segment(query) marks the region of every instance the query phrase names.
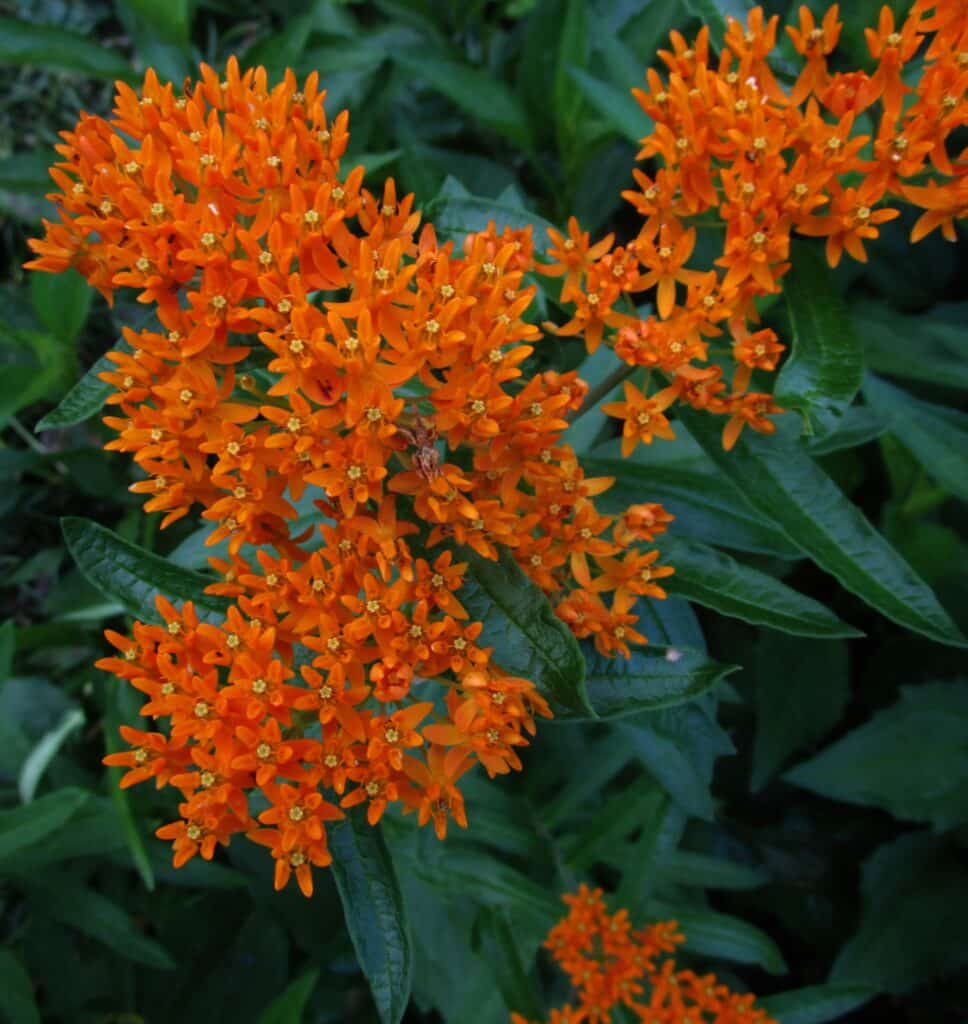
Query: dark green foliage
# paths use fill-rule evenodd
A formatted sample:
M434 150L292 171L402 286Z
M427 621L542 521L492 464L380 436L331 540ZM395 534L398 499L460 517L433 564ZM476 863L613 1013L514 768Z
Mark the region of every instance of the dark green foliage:
M389 174L454 244L488 224L534 225L536 250L575 212L585 228L629 242L640 224L620 197L649 120L630 94L674 27L689 36L708 20L716 46L727 17L747 10L744 0L496 0L492 3L379 0L164 0L11 0L0 5L0 252L7 281L0 288L0 509L5 514L0 569L0 1022L99 1024L125 1021L257 1024L504 1024L512 1008L536 1019L555 1001L539 944L562 910L558 896L583 881L604 886L636 921L675 916L688 938L684 962L756 992L780 1024L964 1024L968 722L963 645L968 616L964 389L968 386L967 250L932 237L911 248L903 217L869 245L870 263L830 272L812 241L795 245L782 299L763 313L790 350L775 384L778 402L790 409L775 437L749 436L723 453L720 423L689 412L674 423L677 437L620 459L614 422L595 408L573 420L567 434L589 475L617 478L600 503L611 514L634 502L662 502L676 519L658 539L670 600L638 602L649 646L622 662L577 642L509 557L493 564L471 553L472 579L461 596L506 671L535 679L556 712L524 754L524 773L463 779L470 828L452 827L445 843L391 811L375 830L353 816L329 830L335 868L317 872L313 899L273 890L268 858L245 842L176 871L154 830L177 817L177 796L148 785L122 790L100 757L118 748L117 725L141 725L136 694L91 666L108 652L101 630L155 617L154 596L194 600L200 615L219 622L226 602L204 594L208 528L191 519L161 533L127 489L135 478L126 456L103 452L106 352L144 311L123 297L113 312L76 274L25 276L26 241L54 211L44 198L54 146L82 109L106 114L115 77L134 83L149 64L174 81L237 53L243 63L320 72L331 112L351 108L350 165L363 163L372 190ZM573 370L616 400L618 359L604 347L587 359L579 342L548 339L535 351L534 368ZM869 4L841 4L847 60L865 63ZM561 321L559 280L539 279L532 319ZM777 0L766 6L789 24L800 5Z

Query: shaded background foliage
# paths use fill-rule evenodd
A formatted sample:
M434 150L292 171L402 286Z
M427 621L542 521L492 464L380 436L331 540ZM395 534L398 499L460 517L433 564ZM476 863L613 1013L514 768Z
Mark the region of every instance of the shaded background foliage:
M679 424L677 440L620 463L606 418L590 412L569 433L589 470L617 473L616 500L662 500L677 517L667 547L677 596L643 609L653 650L637 657L617 691L613 668L589 654L589 691L597 708L621 716L594 724L563 721L544 727L519 777L468 783L469 831L440 843L392 816L383 827L410 912L414 991L405 1020L503 1021L510 1007L536 1015L563 996L535 950L558 911L557 894L584 879L602 883L637 917L676 916L694 962L762 995L781 1022L964 1020L968 987L955 973L965 962L968 684L956 634L910 580L890 594L902 554L963 628L968 620L964 526L968 417L955 410L968 383L965 246L932 236L914 250L906 244L912 217L886 225L868 263L810 275L807 250L787 301L769 313L783 338L816 351L820 372L851 351L867 366L858 402L849 383L834 421L804 398L814 433L799 441L800 415L789 414L777 439L749 442L724 459L699 425ZM391 173L448 238L497 222L559 225L574 212L588 229L631 237L637 226L620 201L647 120L628 94L673 26L687 33L743 10L742 0L506 0L502 2L334 2L23 0L0 3L0 361L3 590L0 594L0 1013L12 1021L362 1021L398 1016L407 996L394 950L362 954L375 1002L348 937L336 884L323 872L314 899L273 893L265 865L240 843L210 864L194 861L176 874L152 830L172 815L173 799L142 788L122 793L99 761L121 722L137 720L136 703L90 666L102 650L101 629L121 622L125 608L84 579L68 556L58 519L79 513L188 569L206 566L195 522L159 534L127 490L133 474L126 460L100 451L106 433L95 418L33 430L138 313L135 302L109 308L74 276L27 278L19 267L43 214L53 145L81 108L106 114L116 76L135 81L147 65L176 81L226 57L322 74L331 109L351 108L350 165L363 162L372 186ZM615 366L605 350L586 360L580 342L547 340L537 358L601 383ZM862 30L879 6L865 1L844 5L843 66L867 64ZM794 514L802 497L810 521L818 466L837 483L818 540ZM841 493L862 510L891 547L859 527ZM541 294L542 315L557 316L553 290ZM89 376L77 408L97 397ZM775 0L766 7L783 15L796 6Z

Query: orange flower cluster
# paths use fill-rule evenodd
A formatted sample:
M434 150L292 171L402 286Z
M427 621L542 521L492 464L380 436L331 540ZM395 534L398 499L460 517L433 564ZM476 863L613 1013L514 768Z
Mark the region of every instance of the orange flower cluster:
M592 890L581 884L577 893L562 897L569 908L568 915L551 929L544 945L568 977L577 994L577 1002L551 1011L548 1024L610 1024L615 1007L624 1007L645 1024L775 1024L763 1010L754 1008L754 995L733 993L711 974L700 976L690 970L678 970L671 956L658 963L663 954L671 954L684 939L674 922L656 923L634 933L625 910L609 915L601 889ZM530 1024L519 1014L511 1013L511 1024Z
M638 158L661 161L655 172L633 171L639 189L622 193L645 221L636 239L616 247L612 234L593 245L572 218L567 236L552 231L554 262L543 273L564 277L562 298L575 307L572 319L562 327L546 326L564 336L582 335L593 352L609 328L614 351L630 366L655 369L672 382L651 397L627 383L625 400L605 409L623 421L624 451L672 434L663 411L675 400L728 418L722 440L729 450L745 425L768 434L776 429L769 416L781 411L767 393L749 390L754 371L774 372L785 347L772 329L760 327L756 300L779 291L793 233L826 238L826 259L835 267L844 253L865 262L865 243L878 237L880 224L899 216L888 200L902 200L924 209L910 236L914 243L937 228L954 241L954 221L968 216L968 150L953 159L946 146L954 130L968 123L968 9L963 0L917 0L905 22L896 27L890 7L882 7L877 28L866 31L875 70L834 72L827 67L842 27L834 4L818 24L807 7L800 7L799 27L786 30L804 64L796 80L784 88L768 61L776 43L778 16L766 18L761 7L751 10L745 26L732 18L718 60L711 60L708 26L690 44L677 32L671 33L671 49L659 51L668 74L649 69L646 88L632 91L656 127L643 141ZM720 218L725 226L722 253L708 270L689 267L704 214ZM641 320L630 297L654 288L657 314ZM903 74L916 56L920 64L916 76Z
M152 778L182 791L181 818L158 832L174 842L176 866L241 832L272 850L279 888L294 874L304 893L312 890L311 867L329 864L325 823L364 803L372 825L394 801L444 836L448 819L467 824L457 780L477 762L491 775L521 768L517 751L549 708L532 683L503 670L460 600L469 557L495 558L505 549L551 598L561 619L608 655L642 642L631 607L641 595L663 596L656 550L643 551L670 518L658 505L635 506L617 520L597 513L593 500L612 481L587 478L561 435L588 390L574 373L524 376L521 368L540 332L523 318L535 291L522 280L534 264L531 231L487 230L468 237L462 252L438 240L388 180L380 196L363 188L363 168L338 174L348 137L346 112L329 122L315 73L299 88L292 74L270 89L264 68L241 73L233 60L223 80L209 67L181 93L148 72L141 95L119 83L113 120L85 115L59 148L64 159L53 170L62 222L47 225L31 267L50 272L74 266L109 298L120 287L134 288L158 320L141 331L124 330L130 353L112 352L113 449L131 453L146 478L132 486L169 525L198 504L213 527L208 543L227 542L228 558L209 560L220 578L207 589L233 602L224 622L201 622L194 607L157 603L163 625L134 623L133 638L107 633L120 655L98 663L147 695L142 714L161 723L161 731L122 730L132 749L105 759L128 768L123 785ZM294 526L304 496L318 512L308 529Z

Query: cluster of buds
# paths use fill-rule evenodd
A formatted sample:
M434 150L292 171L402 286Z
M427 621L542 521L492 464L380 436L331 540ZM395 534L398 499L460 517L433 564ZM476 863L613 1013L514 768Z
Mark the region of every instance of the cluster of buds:
M489 229L467 237L462 250L439 240L389 180L379 196L363 188L363 168L339 174L348 138L346 111L328 121L315 73L300 87L291 73L271 88L263 68L241 72L233 59L224 78L203 65L201 81L177 90L149 71L140 94L119 83L113 119L84 115L59 148L63 160L53 170L61 216L33 246L37 271L75 267L110 300L118 288L133 288L156 319L142 331L124 330L128 351L112 351L111 448L130 453L145 477L132 486L167 526L199 507L228 556L209 559L215 574L207 592L230 600L225 621L201 621L193 606L158 601L159 623L134 623L132 635L107 634L119 654L98 663L146 694L142 712L157 731L121 730L131 748L106 760L128 768L123 785L149 779L181 790L180 818L158 832L173 841L176 865L241 833L271 849L279 888L293 875L305 894L312 890L311 867L329 864L325 824L360 803L374 826L391 803L445 834L448 819L467 824L457 780L479 762L490 775L521 768L518 751L549 707L532 682L505 671L460 600L469 560L513 557L575 633L609 656L642 642L633 605L643 596L663 597L656 550L645 550L670 518L656 505L635 506L617 519L599 514L593 501L612 481L588 478L561 436L588 392L575 373L526 376L522 368L541 332L524 318L535 291L523 278L534 266L532 232ZM299 528L297 504L315 509L310 526Z
M609 914L600 889L591 890L583 884L576 893L563 896L569 913L551 929L544 944L569 979L576 994L576 1001L551 1011L548 1024L611 1024L613 1011L630 1013L635 1020L651 1024L775 1024L764 1011L754 1007L754 995L734 993L711 974L699 975L690 970L678 970L671 954L684 939L674 922L656 923L634 932L625 909ZM524 1017L512 1012L510 1024L530 1024Z
M968 9L962 0L917 0L905 21L897 27L890 7L882 7L877 27L865 32L875 70L831 71L827 63L843 28L834 4L818 24L807 6L799 9L799 27L786 29L804 67L785 87L770 68L779 18L753 8L745 25L731 18L718 60L711 55L708 26L690 43L675 31L669 49L659 52L667 74L649 69L646 88L632 91L655 125L637 156L650 162L651 171L634 170L638 189L622 193L644 220L640 232L628 245L616 247L611 235L593 245L573 218L567 236L554 232L553 265L544 271L564 278L562 298L573 305L574 317L556 333L582 336L593 351L607 333L617 355L629 365L657 371L666 383L652 396L628 382L624 400L605 409L622 420L626 455L639 443L672 435L664 412L675 400L727 418L722 441L730 449L745 426L770 434L776 429L770 416L781 411L768 393L750 389L754 371L774 372L785 347L771 328L761 328L757 301L780 291L793 234L825 238L827 262L836 267L845 251L855 260L866 261L865 243L878 237L880 225L899 216L891 201L904 201L923 210L910 235L914 243L938 227L953 242L955 221L968 215L968 160L948 153L952 132L968 123ZM724 225L721 254L707 270L688 266L705 218L714 217ZM636 313L633 296L654 288L656 313L643 319ZM920 65L916 76L903 74L916 57Z

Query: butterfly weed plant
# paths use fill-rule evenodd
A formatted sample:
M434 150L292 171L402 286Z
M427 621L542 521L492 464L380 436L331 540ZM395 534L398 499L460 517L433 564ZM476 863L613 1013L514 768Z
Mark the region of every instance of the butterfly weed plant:
M76 626L36 625L20 610L4 628L11 674L0 695L12 714L14 800L0 814L0 867L14 882L3 973L17 997L13 1021L127 1010L148 1021L182 1013L180 993L142 975L183 962L177 885L198 886L214 913L210 942L228 939L242 899L256 908L227 964L269 927L281 952L240 1020L314 1019L717 1022L869 1020L890 1005L944 1007L945 994L923 989L962 961L947 924L962 906L966 690L948 667L966 641L948 610L963 596L948 564L965 553L950 507L965 494L961 414L941 402L965 380L958 254L918 290L891 263L956 252L965 213L968 10L962 2L751 8L740 17L711 3L656 3L625 13L550 1L494 14L319 3L286 24L276 40L222 48L222 60L191 64L192 13L132 4L118 15L149 66L137 77L58 28L60 61L117 82L112 111L84 113L55 149L53 207L30 246L33 283L34 317L73 345L95 288L121 339L29 434L16 415L55 394L43 388L9 410L11 479L71 477L71 435L131 456L139 511L62 519L64 543L102 608L86 615L82 662L42 650L77 647ZM96 987L76 1004L53 995L33 960L50 918L139 963L119 1004ZM34 669L85 674L94 659L99 670L37 735L21 721ZM146 908L139 924L88 871L125 852L138 871L131 898ZM109 777L104 796L92 796L91 770L63 768L90 713ZM45 838L61 844L78 881L33 882L24 869ZM929 654L881 692L878 638ZM436 111L424 137L378 112L389 101ZM70 843L97 815L114 822L122 849ZM336 897L347 926L332 946L309 923ZM364 1005L333 964L351 947L372 994ZM910 773L886 768L927 730L938 742ZM860 897L844 894L829 872L864 858ZM857 491L872 459L887 468L888 500ZM570 981L543 994L542 944ZM449 117L480 140L441 146ZM164 867L148 827L171 845L174 873ZM804 871L817 892L811 914L796 888ZM554 111L533 109L546 73ZM214 1007L223 981L199 967ZM30 24L10 19L11 38L29 39ZM211 4L210 33L231 22ZM629 916L664 921L633 933ZM469 63L484 44L491 71Z

